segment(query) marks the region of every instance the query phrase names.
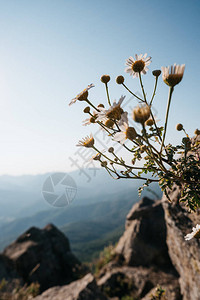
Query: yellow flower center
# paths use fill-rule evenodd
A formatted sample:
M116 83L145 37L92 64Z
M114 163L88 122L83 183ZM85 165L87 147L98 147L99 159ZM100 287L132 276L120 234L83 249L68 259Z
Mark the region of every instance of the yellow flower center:
M142 71L143 70L145 66L145 62L142 60L137 60L139 61L135 61L132 65L132 69L133 71L138 73Z
M94 144L94 138L93 137L88 139L84 141L83 142L83 146L89 148L93 146Z
M107 112L106 116L110 119L115 120L120 120L121 118L121 116L123 112L123 109L119 106L121 105L118 105L114 107L111 111Z

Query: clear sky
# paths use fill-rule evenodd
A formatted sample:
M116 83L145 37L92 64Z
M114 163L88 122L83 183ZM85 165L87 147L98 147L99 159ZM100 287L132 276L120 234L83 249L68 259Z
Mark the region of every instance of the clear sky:
M115 84L115 77L120 74L125 75L127 85L135 91L140 90L137 80L124 73L124 63L129 56L146 52L153 58L149 73L143 77L148 95L152 93L153 85L152 70L175 63L179 64L186 63L186 68L183 80L175 89L170 116L169 132L166 141L180 142L184 134L176 132L175 127L176 123L182 122L187 130L191 135L196 127L200 129L199 118L200 108L199 104L200 84L200 61L198 56L200 52L200 37L199 33L200 23L200 0L163 1L157 0L96 1L38 0L31 1L13 0L5 1L0 1L0 137L1 141L0 154L0 174L32 174L56 171L68 171L72 169L69 158L75 155L77 141L86 135L98 129L94 127L82 127L81 123L87 116L81 113L85 105L79 102L70 107L67 105L74 96L92 82L97 86L90 91L90 98L95 104L106 101L104 87L99 79L102 74L110 74L112 80L110 86L112 99L118 98L123 94L130 97L122 87ZM158 92L155 99L154 105L158 113L158 119L163 119L166 107L168 91L167 87L160 78Z

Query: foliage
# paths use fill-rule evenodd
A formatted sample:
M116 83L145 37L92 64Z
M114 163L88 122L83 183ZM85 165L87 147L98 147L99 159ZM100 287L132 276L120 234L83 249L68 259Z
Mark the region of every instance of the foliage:
M165 291L161 286L157 286L156 290L154 295L151 296L150 300L164 300L166 299L164 295L165 295Z
M104 266L114 259L115 257L114 246L112 245L108 245L110 246L105 247L101 253L100 254L98 261L96 263L96 268L95 272L98 273L103 267Z
M25 284L26 285L21 285L20 281L15 279L16 280L9 281L9 282L4 279L2 279L0 283L0 299L4 300L14 300L12 299L19 300L25 300L32 299L38 295L40 290L40 285L36 282L30 284L29 286Z

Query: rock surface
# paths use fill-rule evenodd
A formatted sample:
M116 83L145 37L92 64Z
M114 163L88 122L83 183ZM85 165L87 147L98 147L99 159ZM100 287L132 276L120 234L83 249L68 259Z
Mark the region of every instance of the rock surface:
M165 212L165 217L167 228L167 243L169 251L169 254L173 264L178 272L180 277L179 280L182 296L183 294L183 300L200 300L200 243L197 239L193 239L189 241L184 240L184 236L192 231L192 227L196 226L196 224L200 224L200 215L196 214L190 213L183 207L179 203L180 194L178 188L174 188L174 189L169 195L172 200L170 204L164 196L163 199L163 205Z
M98 286L110 297L116 297L120 300L122 296L133 297L133 299L143 299L147 295L151 295L155 288L159 285L166 290L167 299L174 300L181 300L182 298L180 291L179 280L178 282L179 276L171 262L168 252L168 248L166 242L166 227L163 208L162 201L154 201L144 197L142 200L133 206L126 219L126 228L115 249L116 254L115 259L106 265L101 271L99 275Z
M120 298L125 295L131 295L135 299L141 299L155 287L158 285L162 285L162 288L166 289L168 297L167 299L174 300L181 300L180 289L179 285L178 278L172 274L164 272L158 269L151 267L146 268L141 266L137 267L121 266L123 267L119 267L111 268L107 267L107 271L103 277L98 280L98 284L102 291L106 292L110 297L116 296Z
M35 300L108 300L108 298L102 294L102 293L97 286L96 282L92 274L87 274L86 276L81 279L74 282L68 285L60 287L61 286L57 286L49 289L39 296L36 297Z
M166 241L166 226L164 218L164 212L161 201L154 201L149 199L145 197L139 202L133 206L127 217L126 224L126 229L118 244L116 248L116 252L124 258L125 262L128 266L147 266L154 265L162 267L167 267L171 266L171 262L169 257L168 252Z
M80 263L72 253L70 250L69 241L55 226L50 224L43 229L40 229L33 227L28 230L23 234L14 242L5 249L2 255L5 261L7 259L6 269L4 273L11 269L26 283L37 282L40 284L40 290L42 291L52 286L60 284L65 284L77 279L77 274L80 267ZM1 279L5 277L1 270Z

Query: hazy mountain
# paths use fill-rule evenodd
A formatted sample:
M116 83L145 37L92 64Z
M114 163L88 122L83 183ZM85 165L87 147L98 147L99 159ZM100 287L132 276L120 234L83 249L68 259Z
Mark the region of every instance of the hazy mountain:
M43 184L50 174L15 176L0 176L0 201L1 205L0 218L0 248L1 250L12 241L20 234L32 226L43 227L48 223L52 223L61 228L64 233L69 237L73 250L80 259L87 260L92 257L95 257L98 252L108 243L117 241L123 229L125 217L133 203L139 200L137 189L141 182L134 180L113 180L103 169L97 169L89 182L86 176L80 175L80 171L75 171L68 174L72 177L76 184L77 188L77 193L76 197L72 203L66 207L58 208L49 205L44 199L42 195ZM154 183L152 190L161 196L160 189ZM149 197L157 198L152 193ZM147 190L144 195L149 193ZM59 189L55 192L59 193Z
M42 195L43 184L50 174L46 174L15 176L10 176L6 175L0 176L0 202L1 206L0 215L0 224L5 221L24 216L28 216L40 211L50 209L51 207L44 199ZM71 205L75 206L78 205L86 205L86 204L98 201L103 198L126 189L135 188L135 189L141 184L137 181L133 180L114 180L102 169L98 169L91 171L86 169L85 171L90 177L90 182L84 174L81 175L79 171L68 173L74 180L77 186L77 194L75 199Z

